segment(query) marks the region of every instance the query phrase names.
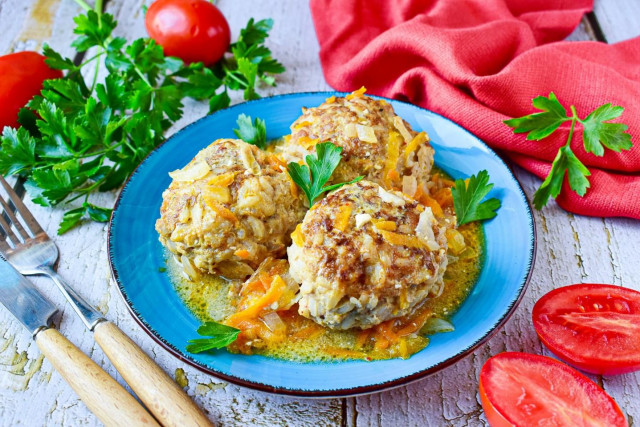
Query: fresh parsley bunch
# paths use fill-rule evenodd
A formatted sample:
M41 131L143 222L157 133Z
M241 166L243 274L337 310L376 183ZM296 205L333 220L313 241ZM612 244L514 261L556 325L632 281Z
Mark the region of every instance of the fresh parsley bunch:
M199 100L209 99L210 112L230 106L229 90L243 90L245 99L260 98L255 88L258 81L275 86L273 74L284 72L284 67L274 59L264 43L273 24L271 20L249 21L237 41L230 46L230 54L210 69L199 63L187 65L177 58L164 56L162 48L150 38L140 38L127 45L126 39L111 35L117 24L112 15L100 13L97 2L96 9L74 18L78 38L71 44L78 52L93 51L93 56L78 65L46 45L44 51L49 67L66 71L65 78L45 81L41 94L33 98L19 114L19 120L22 125L19 129L5 128L1 137L0 174L18 175L26 179L26 188L35 203L45 206L52 206L83 198L82 206L66 212L57 233L63 234L86 217L96 221L108 221L112 209L89 204L89 195L96 191L108 191L120 187L133 170L164 138L164 134L183 114L183 98L189 97ZM85 81L81 70L94 61L96 71L90 82ZM108 72L104 82L98 82L98 71L102 63Z
M566 144L560 148L552 164L551 170L534 196L533 202L536 209L542 209L547 203L550 197L556 198L562 189L565 173L567 174L570 187L580 196L584 196L590 185L588 178L590 174L589 170L577 157L570 148L576 123L580 123L583 127L583 144L586 152L602 157L606 148L616 152L623 150L629 150L632 146L631 136L627 132L628 126L621 123L610 123L609 121L620 117L625 108L618 106L614 106L610 103L602 105L592 112L584 119L579 119L574 105L570 106L571 115L567 115L566 109L562 106L553 92L547 97L541 96L533 98L532 105L543 112L531 114L523 117L507 120L503 122L514 129L514 133L528 133L527 140L540 140L549 136L554 132L564 123L570 121L571 125Z

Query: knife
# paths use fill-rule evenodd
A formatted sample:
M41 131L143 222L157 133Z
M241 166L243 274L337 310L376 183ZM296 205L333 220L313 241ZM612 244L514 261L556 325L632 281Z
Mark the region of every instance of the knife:
M106 426L140 425L145 426L159 426L155 419L126 390L79 349L56 330L51 327L52 318L59 311L33 286L34 285L0 256L0 301L24 326L32 335L40 350L86 405Z

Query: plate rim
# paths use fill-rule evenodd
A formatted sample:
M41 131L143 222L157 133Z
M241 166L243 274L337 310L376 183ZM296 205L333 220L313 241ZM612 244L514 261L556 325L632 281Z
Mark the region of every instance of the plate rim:
M283 387L278 387L225 374L203 365L185 354L168 342L146 322L134 307L121 282L117 269L114 264L112 245L113 234L112 229L117 210L131 180L147 160L172 139L185 130L210 117L215 115L220 111L266 100L301 95L311 95L342 96L350 92L328 91L305 91L271 95L254 100L245 101L204 116L182 127L149 152L131 173L123 185L116 199L109 221L107 233L107 251L111 275L117 285L117 289L132 317L151 338L163 348L179 360L207 374L236 385L273 394L309 398L328 398L347 397L374 393L403 386L426 377L454 364L468 355L496 335L514 313L525 295L533 273L537 250L537 230L530 203L523 189L522 185L509 166L500 155L474 134L459 124L442 115L408 102L374 95L367 95L373 98L405 104L413 108L428 112L442 118L467 133L483 146L504 166L515 183L525 203L527 217L530 225L529 232L531 251L527 264L528 272L526 277L519 287L517 298L512 301L503 315L486 334L460 351L454 356L430 367L406 376L374 384L341 389L305 390Z

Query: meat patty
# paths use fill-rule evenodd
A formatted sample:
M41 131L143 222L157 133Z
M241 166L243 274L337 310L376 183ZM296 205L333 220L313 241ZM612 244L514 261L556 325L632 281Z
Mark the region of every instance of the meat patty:
M364 89L343 97L330 97L324 103L317 107L303 109L303 113L291 126L291 135L282 148L282 155L287 162L304 160L305 156L315 151L315 144L328 141L342 148L342 160L332 176L331 182L348 182L362 174L366 179L377 183L388 189L402 189L403 178L411 176L417 185L426 185L433 163L434 151L430 145L427 133L413 131L408 123L395 114L392 106L384 100L377 100L363 95Z
M182 169L169 173L173 180L163 195L160 217L155 224L161 243L180 258L186 272L192 279L201 271L222 275L229 278L243 278L250 275L266 257L282 257L290 240L290 234L303 217L306 210L302 199L278 158L240 140L220 139L199 152L191 162Z
M384 190L380 185L369 181L362 181L341 188L314 205L307 213L303 222L293 233L293 242L288 251L291 275L300 285L299 313L325 326L336 329L367 328L392 318L406 315L427 297L439 295L443 289L443 277L447 264L447 241L445 235L446 228L437 221L429 207L424 207L401 192Z

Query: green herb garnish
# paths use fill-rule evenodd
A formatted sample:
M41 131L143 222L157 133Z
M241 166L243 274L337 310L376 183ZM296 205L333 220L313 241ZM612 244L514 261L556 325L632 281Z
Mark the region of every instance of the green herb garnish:
M495 198L482 201L495 184L489 183L489 173L485 170L481 170L477 175L473 175L468 179L468 183L461 179L457 179L454 186L451 189L458 225L462 225L474 221L490 219L496 216L496 210L501 207L501 202Z
M316 151L315 155L306 155L306 165L301 165L294 162L289 163L287 167L288 172L291 178L303 191L307 197L310 207L321 194L337 189L345 185L357 182L361 180L364 176L360 176L349 182L341 183L325 186L341 159L342 148L328 142L316 144Z
M590 185L588 178L590 174L589 170L577 157L572 151L571 146L575 125L578 121L583 127L583 144L586 152L599 156L604 156L605 147L613 151L629 150L632 146L631 135L627 132L628 126L621 123L609 123L610 120L620 117L625 108L608 103L599 107L588 115L585 119L579 119L574 105L570 106L571 115L567 115L566 109L561 105L552 91L548 97L540 96L533 99L532 103L534 107L542 111L522 117L506 120L505 124L514 129L514 133L528 133L527 140L541 140L551 135L563 122L572 121L566 144L559 149L548 175L534 195L533 203L536 209L542 209L547 203L550 197L556 198L561 193L565 172L568 176L568 181L571 189L583 197Z
M197 333L202 336L207 336L208 338L189 340L186 350L191 353L198 353L213 349L219 349L227 346L236 340L238 335L241 331L235 328L215 322L206 322L198 328Z
M269 144L268 144L266 136L266 125L264 119L256 118L253 122L251 117L244 114L240 114L237 119L238 129L233 129L233 131L237 137L250 144L255 145L261 149L266 149Z
M230 46L230 53L210 69L199 63L187 65L177 58L164 56L162 48L150 38L140 38L127 45L126 39L112 35L117 23L111 14L101 13L102 2L96 2L96 10L92 10L83 0L77 0L88 13L74 17L76 39L72 44L78 53L92 49L93 56L78 65L46 45L43 50L49 67L66 71L64 78L45 81L40 95L34 97L19 114L19 121L24 126L16 130L6 126L1 137L0 172L5 175L19 175L27 180L25 186L33 202L47 207L82 199L82 207L67 210L57 233L63 234L86 218L102 222L108 221L112 209L89 204L89 196L95 192L113 190L121 186L134 169L148 153L165 139L164 133L183 115L183 99L189 97L199 100L209 100L210 112L230 106L229 90L243 90L245 99L260 98L255 87L258 81L275 86L273 75L284 71L284 67L272 57L269 49L263 45L274 22L270 19L258 21L250 20L237 41ZM90 63L96 70L86 82L82 70ZM104 82L98 82L98 70L105 68L107 72Z

